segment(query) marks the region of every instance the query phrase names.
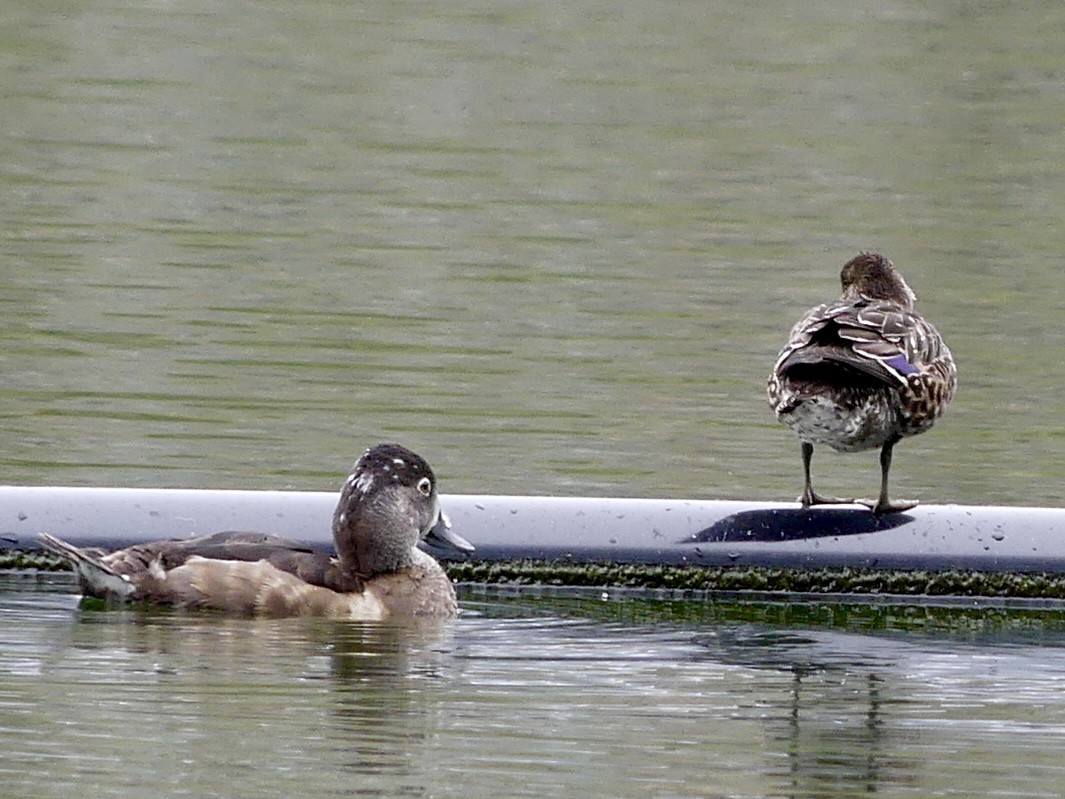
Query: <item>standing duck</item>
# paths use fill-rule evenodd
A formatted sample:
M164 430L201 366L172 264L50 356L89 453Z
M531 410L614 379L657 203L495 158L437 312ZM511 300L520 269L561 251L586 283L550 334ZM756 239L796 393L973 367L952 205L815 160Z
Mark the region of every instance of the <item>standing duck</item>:
M768 399L778 419L799 434L804 472L804 490L799 500L804 507L817 504L861 503L880 514L906 511L919 503L915 500L890 500L888 480L894 446L900 439L929 430L951 400L956 389L956 368L953 357L936 328L914 310L915 295L889 259L874 253L862 253L845 264L841 272L842 294L839 299L810 309L795 325L776 362L768 382ZM877 501L821 496L811 485L810 467L814 444L826 444L839 451L852 452L880 447L881 485Z
M145 602L191 609L211 609L236 615L289 616L317 616L363 620L382 620L396 617L457 615L457 601L451 582L437 561L417 548L418 542L432 536L458 550L472 551L473 545L449 530L439 504L435 475L426 461L412 451L396 444L381 444L364 451L345 482L333 518L333 534L337 552L335 557L274 535L237 532L140 544L108 554L78 548L45 533L39 535L43 546L70 562L85 593L94 597Z

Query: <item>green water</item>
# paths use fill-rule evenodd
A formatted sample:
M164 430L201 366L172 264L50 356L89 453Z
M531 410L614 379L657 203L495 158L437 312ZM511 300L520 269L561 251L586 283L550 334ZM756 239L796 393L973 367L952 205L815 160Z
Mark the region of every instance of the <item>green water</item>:
M1056 796L1063 785L1065 617L1060 613L868 606L807 606L525 597L463 592L464 615L455 622L410 627L297 620L236 620L155 612L78 610L68 584L0 579L0 796L66 797L87 792L104 796L291 797L371 796L450 797L546 796L839 798L872 794L891 797Z
M1062 380L1061 208L1065 205L1065 68L1057 54L1065 13L1055 2L976 7L963 3L776 3L751 7L696 3L296 2L79 3L0 4L0 239L2 308L0 474L12 483L332 489L363 446L385 438L402 440L434 463L446 492L791 499L801 482L797 442L766 410L763 381L788 328L805 308L836 294L839 266L861 248L883 250L902 269L960 362L960 393L940 426L896 450L895 492L930 502L1061 504ZM876 488L876 456L824 453L814 460L819 484L830 493L868 495Z

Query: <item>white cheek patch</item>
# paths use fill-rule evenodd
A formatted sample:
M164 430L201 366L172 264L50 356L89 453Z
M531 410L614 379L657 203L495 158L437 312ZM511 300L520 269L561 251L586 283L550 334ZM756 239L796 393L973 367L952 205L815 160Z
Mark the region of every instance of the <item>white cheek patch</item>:
M353 476L352 482L353 488L363 495L367 495L373 490L375 479L373 473L363 472Z

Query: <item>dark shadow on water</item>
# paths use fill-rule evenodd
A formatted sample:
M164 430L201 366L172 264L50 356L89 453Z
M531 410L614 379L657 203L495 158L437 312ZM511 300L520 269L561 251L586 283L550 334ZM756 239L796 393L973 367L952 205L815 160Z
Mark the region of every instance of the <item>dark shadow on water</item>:
M726 517L678 543L741 542L775 542L801 540L833 536L846 536L895 529L913 521L914 517L904 513L877 515L866 509L846 508L775 508L760 510L743 511Z

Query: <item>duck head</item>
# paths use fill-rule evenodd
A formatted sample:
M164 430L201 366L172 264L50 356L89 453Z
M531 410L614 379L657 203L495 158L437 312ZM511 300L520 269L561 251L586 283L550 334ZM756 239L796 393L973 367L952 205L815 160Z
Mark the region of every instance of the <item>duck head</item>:
M397 571L411 564L415 545L430 536L445 544L462 551L471 551L475 548L462 537L450 531L450 525L440 506L435 475L427 462L414 452L397 444L380 444L366 450L355 464L343 487L333 519L333 534L341 566L366 580L378 574Z
M845 264L840 272L844 298L857 299L861 298L893 301L912 311L916 296L889 259L875 253L863 252Z

